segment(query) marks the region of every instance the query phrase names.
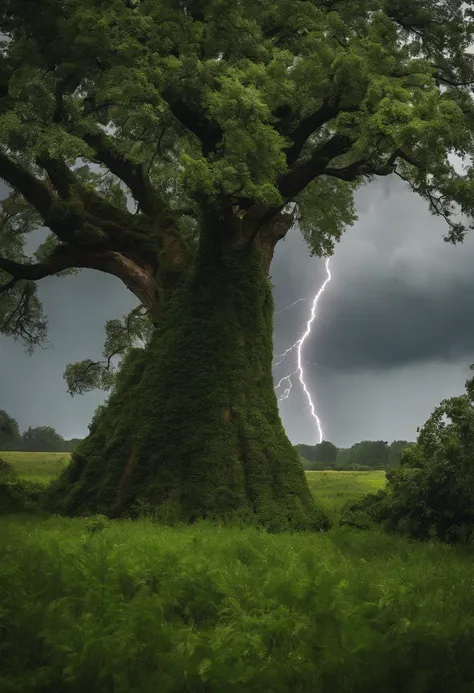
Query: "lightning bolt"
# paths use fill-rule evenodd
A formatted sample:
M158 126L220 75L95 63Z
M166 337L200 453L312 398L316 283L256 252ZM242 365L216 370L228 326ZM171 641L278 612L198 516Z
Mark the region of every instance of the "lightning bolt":
M283 308L276 313L276 315L278 315L285 311L290 309L300 302L310 300L306 297L298 299L295 301L290 305Z
M317 414L310 392L305 382L305 376L303 368L303 363L302 352L304 344L311 332L313 323L317 317L316 312L319 299L332 277L329 266L330 258L327 258L325 263L326 275L326 279L314 297L313 300L309 319L306 324L306 328L301 337L291 346L281 354L273 358L279 360L272 365L275 367L282 364L288 354L296 350L297 356L297 369L292 373L283 377L274 388L277 391L284 386L283 392L279 397L278 401L280 402L289 398L293 384L291 379L297 374L301 385L308 401L308 406L317 428L319 437L319 442L323 442L324 436L321 421ZM285 309L289 309L304 299L299 299ZM284 311L284 307L278 314Z

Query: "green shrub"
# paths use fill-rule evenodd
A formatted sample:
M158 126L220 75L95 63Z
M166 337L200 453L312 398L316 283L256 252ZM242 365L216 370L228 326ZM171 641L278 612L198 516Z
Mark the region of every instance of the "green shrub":
M13 465L2 458L0 458L0 484L8 484L17 481L17 475L13 466Z
M388 471L386 475L388 486L386 494L368 497L347 511L343 523L361 525L364 521L381 523L386 529L421 540L438 539L446 543L474 544L474 378L466 382L466 394L445 400L435 410L421 429L416 443L405 448L401 454L400 467Z
M7 514L19 512L34 512L41 510L44 491L44 486L40 483L30 481L26 481L19 479L12 464L0 458L0 514Z

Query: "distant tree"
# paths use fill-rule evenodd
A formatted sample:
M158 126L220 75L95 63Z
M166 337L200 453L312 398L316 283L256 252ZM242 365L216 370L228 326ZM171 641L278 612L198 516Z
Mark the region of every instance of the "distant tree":
M316 461L314 446L303 444L298 444L294 447L300 455L302 457L309 462L313 462Z
M335 468L339 470L346 470L350 468L351 462L351 450L346 448L341 448L343 449L338 449L335 464Z
M329 441L323 441L315 446L315 456L317 461L332 465L335 461L337 456L337 447Z
M313 446L303 444L299 444L295 446L301 456L310 462L315 463L322 463L327 465L331 465L335 462L337 454L337 447L328 441L322 441L322 442Z
M407 441L401 440L391 442L389 447L388 460L388 468L399 467L400 463L402 451L406 448L412 444Z
M30 452L60 452L64 450L64 440L61 435L56 432L55 429L49 426L44 426L33 428L29 427L22 435L22 450Z
M4 451L19 450L21 447L21 436L18 422L10 416L4 410L0 410L0 451Z
M355 465L369 467L372 469L383 469L388 466L389 452L388 442L384 441L362 441L353 445L350 450L350 464Z
M72 452L75 448L75 447L83 440L78 438L74 438L72 439L63 441L63 447L62 449L66 452Z

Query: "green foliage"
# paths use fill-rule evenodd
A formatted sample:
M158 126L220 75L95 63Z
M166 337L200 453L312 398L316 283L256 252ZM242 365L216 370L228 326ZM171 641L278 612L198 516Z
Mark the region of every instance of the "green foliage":
M392 468L400 466L403 451L412 444L407 441L401 441L393 441L389 447L388 462L388 467Z
M382 469L388 467L389 447L387 441L363 441L353 445L350 450L350 465L362 465L367 466L373 469Z
M23 433L21 449L26 452L59 452L65 449L65 440L50 426L41 426L34 428L30 427Z
M419 539L435 538L450 543L472 544L474 539L474 511L472 502L474 490L474 379L466 381L466 394L445 400L435 410L421 429L416 443L404 449L402 453L400 467L387 472L388 487L378 498L367 498L359 509L367 512L374 521L381 522L386 528Z
M14 465L0 457L0 515L16 513L35 512L41 509L44 492L44 486L38 483L30 481L26 481L18 476Z
M0 608L2 615L2 647L0 651L0 690L11 693L106 691L152 693L222 693L298 692L303 693L363 693L369 690L384 693L444 693L448 690L469 693L474 675L472 652L474 597L472 585L472 559L442 545L415 546L398 537L389 537L376 531L364 533L338 530L329 534L271 535L250 529L216 529L203 522L193 527L163 528L144 521L107 524L100 517L83 520L23 518L4 518L0 540Z
M402 451L411 444L406 441L394 441L389 445L384 441L364 441L355 444L349 449L338 449L330 443L324 442L315 446L301 445L294 446L303 458L303 465L306 470L322 471L329 469L334 469L350 471L368 471L374 469L385 469L399 466Z
M17 450L21 445L21 436L18 424L18 422L10 416L4 410L0 410L0 450L4 451L7 450Z
M17 477L15 469L12 464L7 461L3 458L0 458L0 485L13 482L17 480Z
M120 364L114 363L114 359L120 359L139 344L145 346L151 338L153 327L149 317L140 305L127 314L122 321L115 319L107 321L105 328L106 338L102 353L104 360L99 362L95 362L89 359L69 364L66 368L64 376L68 386L68 391L71 395L84 393L95 389L110 390L115 382L118 368Z
M337 454L337 447L328 441L323 441L315 446L303 445L305 444L296 445L295 447L302 457L311 463L321 463L328 466L335 462ZM309 469L314 467L308 467Z

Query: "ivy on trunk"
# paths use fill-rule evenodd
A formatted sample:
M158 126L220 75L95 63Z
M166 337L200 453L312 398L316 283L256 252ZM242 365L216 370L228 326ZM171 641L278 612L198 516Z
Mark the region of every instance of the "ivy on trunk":
M217 227L204 235L193 271L173 291L159 315L159 320L147 348L131 353L120 374L114 393L90 436L73 451L71 465L53 488L52 507L71 514L101 513L116 518L146 508L162 521L195 521L200 518L222 521L254 521L273 529L322 528L326 523L322 512L317 510L308 488L301 463L281 424L272 376L273 300L262 254L255 244L226 248L218 238L226 235Z

